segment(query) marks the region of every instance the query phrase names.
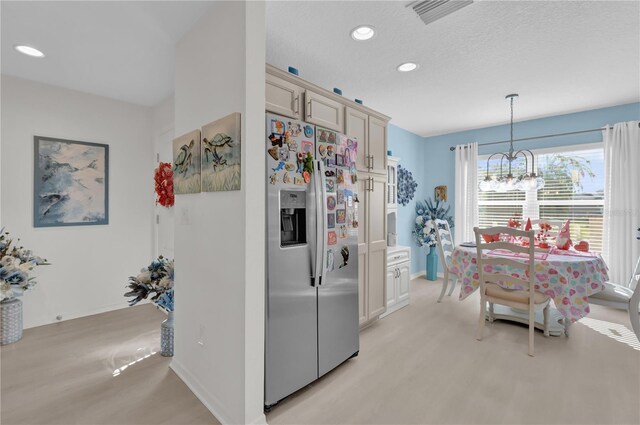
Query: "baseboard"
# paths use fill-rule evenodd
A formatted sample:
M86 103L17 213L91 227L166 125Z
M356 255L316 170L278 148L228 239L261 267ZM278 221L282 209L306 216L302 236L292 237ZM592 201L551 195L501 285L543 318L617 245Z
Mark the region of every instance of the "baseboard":
M230 415L224 409L218 399L207 391L197 379L174 358L171 362L169 366L193 393L216 418L221 424L236 424L241 422L232 420Z
M412 280L420 277L426 275L426 272L424 271L420 271L422 272L419 272L411 274L410 279Z
M422 272L419 272L411 274L410 279L412 280L426 275L426 272L424 271L420 271ZM443 278L444 278L444 274L442 272L438 272L437 275L438 277Z

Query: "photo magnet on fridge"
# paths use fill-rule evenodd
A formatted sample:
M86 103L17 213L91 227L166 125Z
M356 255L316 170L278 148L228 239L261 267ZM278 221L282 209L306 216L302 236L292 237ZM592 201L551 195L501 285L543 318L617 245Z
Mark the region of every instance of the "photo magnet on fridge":
M327 223L328 228L335 228L335 214L333 213L328 213L327 216Z
M274 134L282 136L285 132L285 123L282 121L276 119L272 119L271 122L271 130Z
M346 210L344 209L340 209L336 210L336 221L337 223L342 224L346 222Z

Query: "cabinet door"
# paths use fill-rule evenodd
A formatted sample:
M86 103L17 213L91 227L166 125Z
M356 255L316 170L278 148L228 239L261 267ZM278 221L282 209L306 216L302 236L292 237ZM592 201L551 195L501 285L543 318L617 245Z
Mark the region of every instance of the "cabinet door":
M345 132L348 137L357 139L358 143L358 150L356 160L356 166L359 171L367 171L367 166L366 157L368 154L366 151L366 147L368 139L368 115L360 111L347 107L346 106Z
M301 88L289 82L269 74L266 74L266 105L265 109L270 112L283 115L297 119L301 118L300 110L302 101L301 96L302 92Z
M345 106L340 103L325 97L307 89L305 95L305 121L330 129L340 132L344 132L344 113Z
M386 309L389 310L392 306L396 304L397 298L396 290L397 284L396 286L397 268L395 267L388 267L386 275Z
M367 191L367 232L369 252L369 258L368 277L369 285L368 289L369 315L370 319L379 315L386 310L386 275L387 271L386 263L387 259L386 248L386 176L371 177L369 191Z
M371 163L370 172L378 173L386 175L387 157L387 146L386 123L383 121L370 116L369 119L369 135L367 154L371 156Z
M397 209L397 187L398 189L397 180L397 163L394 161L388 160L387 171L387 209Z
M359 324L361 325L366 322L368 317L367 306L367 273L368 263L367 265L368 258L366 245L362 246L359 243L358 254L358 275L359 319Z
M398 265L399 275L397 289L398 287L398 294L397 298L399 302L409 298L410 290L410 263L403 263Z
M367 198L366 189L366 180L359 178L357 184L358 202L354 204L358 222L358 243L359 295L359 323L362 324L368 320L368 309L367 305L368 287L367 281L368 277L368 256L367 233L366 231L367 227L366 204Z

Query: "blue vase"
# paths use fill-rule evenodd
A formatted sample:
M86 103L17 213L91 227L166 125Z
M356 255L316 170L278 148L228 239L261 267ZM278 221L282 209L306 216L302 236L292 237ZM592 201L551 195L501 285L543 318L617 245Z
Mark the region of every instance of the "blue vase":
M438 256L436 252L436 247L432 246L429 253L426 257L426 276L427 280L433 281L437 280L438 262Z

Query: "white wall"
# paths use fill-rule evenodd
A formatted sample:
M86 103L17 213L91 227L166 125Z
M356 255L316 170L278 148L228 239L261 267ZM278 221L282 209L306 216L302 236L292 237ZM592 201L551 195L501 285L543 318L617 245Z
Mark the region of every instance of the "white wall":
M151 109L105 98L2 75L1 110L1 224L16 236L20 236L24 245L50 261L53 265L39 268L39 284L23 296L25 328L55 322L57 314L69 319L127 306L123 295L128 276L135 274L152 259L153 178L153 148L151 134ZM34 135L109 144L109 225L93 226L33 228L33 173Z
M175 134L179 136L233 112L242 113L242 187L239 191L177 195L175 216L176 312L175 354L171 366L222 423L256 423L265 421L263 412L264 252L265 235L264 228L264 79L265 29L264 2L216 2L213 7L177 45L175 92Z

